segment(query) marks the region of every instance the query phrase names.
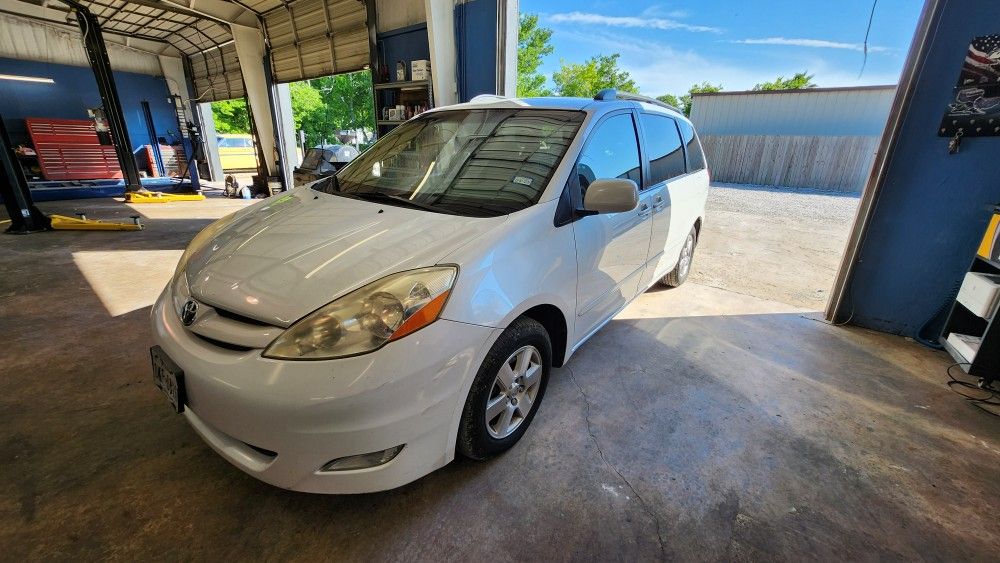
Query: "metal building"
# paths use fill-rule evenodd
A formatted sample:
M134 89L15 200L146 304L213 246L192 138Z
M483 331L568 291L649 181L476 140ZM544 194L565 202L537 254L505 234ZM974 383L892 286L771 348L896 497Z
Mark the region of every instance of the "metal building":
M867 177L896 89L894 85L842 88L816 88L796 90L723 92L693 95L691 118L698 128L709 157L715 179L724 182L816 188L848 192L860 192Z

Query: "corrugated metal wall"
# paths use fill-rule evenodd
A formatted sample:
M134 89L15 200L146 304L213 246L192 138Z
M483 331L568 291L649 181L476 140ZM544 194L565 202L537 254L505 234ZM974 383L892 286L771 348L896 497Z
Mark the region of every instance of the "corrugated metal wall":
M869 174L878 140L884 127L895 92L895 86L818 89L771 92L747 92L695 95L690 116L703 141L714 179L725 182L814 188L848 192L861 192Z
M895 86L813 89L792 91L724 93L694 96L690 117L701 135L784 135L807 136L879 136L885 124L895 91Z

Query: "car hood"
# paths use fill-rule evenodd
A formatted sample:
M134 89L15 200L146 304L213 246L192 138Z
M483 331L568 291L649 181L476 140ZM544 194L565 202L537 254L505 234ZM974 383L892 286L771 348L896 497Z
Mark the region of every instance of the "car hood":
M507 217L475 218L436 213L369 202L323 193L307 188L298 188L237 213L234 220L191 256L185 270L192 296L212 306L275 325L286 326L342 295L367 283L396 272L433 265L456 249L502 224Z

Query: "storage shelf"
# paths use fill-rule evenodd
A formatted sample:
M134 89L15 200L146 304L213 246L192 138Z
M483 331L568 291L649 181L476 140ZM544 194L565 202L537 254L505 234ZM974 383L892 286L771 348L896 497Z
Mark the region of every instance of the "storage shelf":
M939 342L943 347L955 361L958 366L966 373L969 373L974 358L971 360L966 358L948 342L946 336L942 336L939 340Z
M374 84L374 90L399 89L403 90L412 89L419 89L426 88L429 84L429 80L413 80L409 81L400 81Z

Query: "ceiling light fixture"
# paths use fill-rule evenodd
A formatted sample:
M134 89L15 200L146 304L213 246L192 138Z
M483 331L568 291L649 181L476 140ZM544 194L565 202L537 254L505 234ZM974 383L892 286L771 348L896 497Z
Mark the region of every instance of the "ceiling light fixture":
M19 81L41 83L54 84L54 80L50 78L16 75L0 74L0 80L6 80Z

